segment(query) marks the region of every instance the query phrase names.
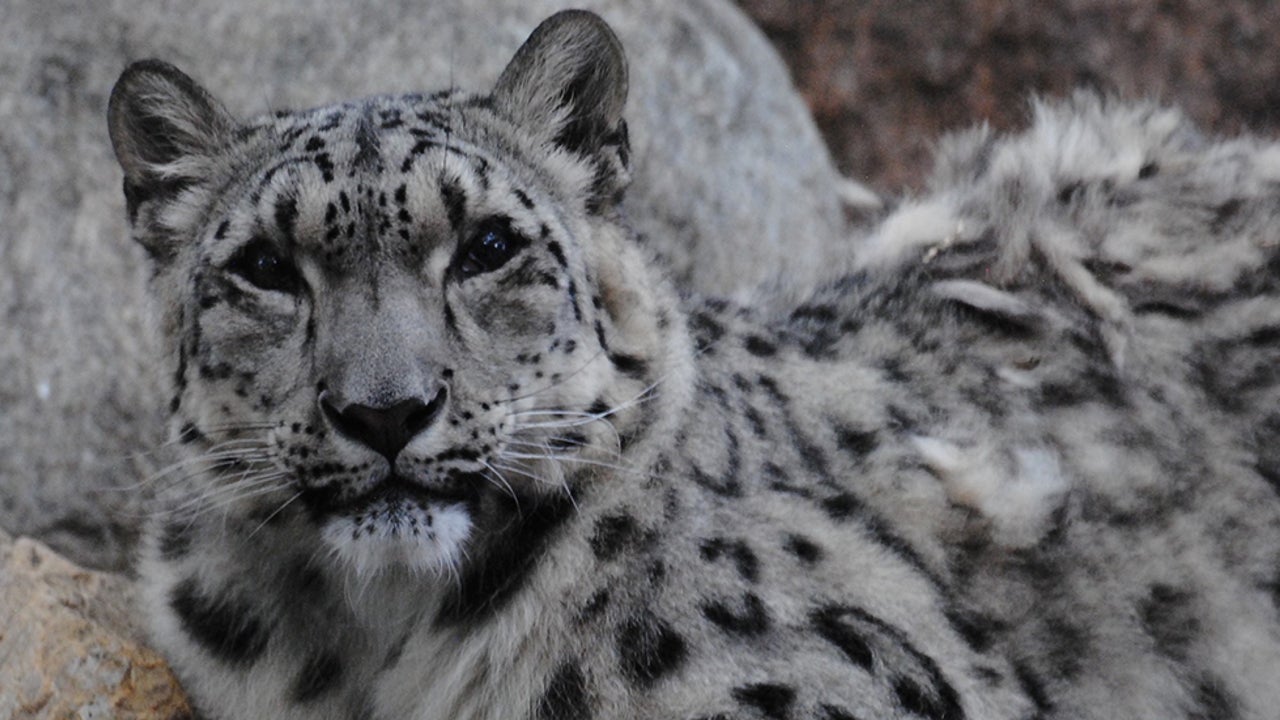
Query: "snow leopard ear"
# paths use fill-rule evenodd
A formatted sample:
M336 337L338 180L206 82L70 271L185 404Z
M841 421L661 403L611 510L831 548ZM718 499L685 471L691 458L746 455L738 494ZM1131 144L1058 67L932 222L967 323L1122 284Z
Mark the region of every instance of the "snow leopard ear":
M596 190L604 201L624 189L629 179L629 146L623 114L628 92L627 65L623 47L609 26L596 14L580 10L566 10L549 17L535 29L502 73L492 94L496 105L524 127L549 133L554 143L597 163Z
M124 172L124 190L131 224L135 221L139 205L149 200L162 199L175 194L187 183L200 177L208 159L214 156L234 127L234 120L216 99L180 70L160 60L144 60L130 64L113 88L108 107L108 127L115 154Z

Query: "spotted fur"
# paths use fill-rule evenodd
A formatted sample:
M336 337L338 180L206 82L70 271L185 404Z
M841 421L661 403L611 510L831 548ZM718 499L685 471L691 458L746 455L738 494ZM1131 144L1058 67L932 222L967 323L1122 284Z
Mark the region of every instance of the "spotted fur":
M142 586L154 637L211 718L771 718L1265 718L1280 702L1272 671L1280 660L1280 514L1276 510L1277 276L1271 145L1205 145L1175 114L1084 99L1043 109L1027 134L1003 141L981 134L950 141L933 191L896 209L865 243L859 269L784 310L677 295L628 233L615 205L626 184L625 65L617 40L595 16L571 11L540 25L487 96L455 92L368 100L240 123L178 70L152 61L128 69L111 97L111 127L136 238L151 252L174 393L170 407L180 460L150 533Z

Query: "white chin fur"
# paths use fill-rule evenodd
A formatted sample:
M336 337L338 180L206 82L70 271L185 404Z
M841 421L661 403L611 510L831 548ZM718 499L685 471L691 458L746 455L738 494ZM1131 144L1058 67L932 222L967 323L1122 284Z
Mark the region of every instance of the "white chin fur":
M453 503L420 505L409 501L389 504L384 501L376 504L367 512L352 516L335 516L328 519L321 531L324 542L334 557L357 576L367 578L385 571L403 570L449 574L456 570L471 529L470 517L465 505Z

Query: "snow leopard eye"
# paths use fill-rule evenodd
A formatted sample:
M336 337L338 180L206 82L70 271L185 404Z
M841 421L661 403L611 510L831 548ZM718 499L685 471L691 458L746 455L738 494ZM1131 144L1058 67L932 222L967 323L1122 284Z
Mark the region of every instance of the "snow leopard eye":
M513 229L508 218L493 218L482 223L472 234L469 239L460 249L456 268L460 279L464 279L498 269L528 244L528 240Z
M237 251L228 265L227 269L243 278L253 285L264 290L291 293L297 292L301 285L301 278L296 266L265 239L256 238Z

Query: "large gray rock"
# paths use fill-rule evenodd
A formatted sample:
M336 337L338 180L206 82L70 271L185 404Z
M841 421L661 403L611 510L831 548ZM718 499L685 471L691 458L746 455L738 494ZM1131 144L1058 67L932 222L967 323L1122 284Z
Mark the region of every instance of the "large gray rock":
M157 5L136 0L4 0L0 13L0 527L40 538L81 562L102 568L125 565L141 492L157 468L152 451L161 442L159 378L146 366L154 345L145 323L143 253L127 240L119 172L111 156L104 118L107 93L127 61L155 55L181 66L243 116L283 106L309 106L352 96L458 86L486 89L535 23L566 3L560 0L434 3L392 0L356 6L341 2L205 0ZM775 274L811 279L844 253L837 175L781 63L755 29L726 0L582 0L572 3L598 11L615 26L631 57L631 127L637 168L628 210L634 224L688 287L715 292L737 292Z
M170 668L156 652L140 642L130 607L132 590L126 578L80 568L36 541L21 537L15 541L0 531L0 720L65 720L69 718L114 718L120 720L191 720L192 711Z

